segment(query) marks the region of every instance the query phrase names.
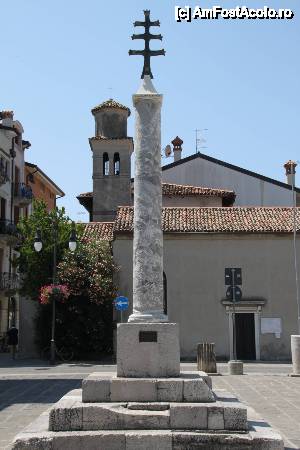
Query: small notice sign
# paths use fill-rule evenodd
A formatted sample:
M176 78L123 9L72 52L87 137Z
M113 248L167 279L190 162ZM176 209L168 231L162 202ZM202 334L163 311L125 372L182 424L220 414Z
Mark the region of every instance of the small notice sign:
M277 338L282 332L282 319L280 318L261 318L261 333L264 334L271 333L276 335Z

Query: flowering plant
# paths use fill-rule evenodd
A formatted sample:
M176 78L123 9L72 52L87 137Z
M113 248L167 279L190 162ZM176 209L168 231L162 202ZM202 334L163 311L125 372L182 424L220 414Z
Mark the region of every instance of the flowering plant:
M70 293L69 289L67 285L60 284L53 284L49 285L46 285L41 287L40 291L40 295L39 299L41 304L49 304L53 298L54 298L61 301L62 303L66 301L70 295Z

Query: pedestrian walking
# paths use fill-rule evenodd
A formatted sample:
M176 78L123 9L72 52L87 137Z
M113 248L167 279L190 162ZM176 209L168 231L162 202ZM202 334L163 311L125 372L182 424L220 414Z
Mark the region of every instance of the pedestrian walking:
M12 355L12 359L15 359L16 347L18 344L18 329L13 325L7 332L7 343L11 348Z

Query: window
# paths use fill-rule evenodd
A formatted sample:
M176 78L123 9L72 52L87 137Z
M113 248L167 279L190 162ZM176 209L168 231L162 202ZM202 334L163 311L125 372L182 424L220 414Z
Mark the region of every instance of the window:
M16 187L20 182L20 170L16 165L15 168L15 176L14 180Z
M104 153L103 156L103 175L105 176L109 175L109 158L107 153Z
M0 271L2 274L3 270L3 265L4 255L4 251L1 247L0 249Z
M114 175L119 175L120 173L120 158L119 153L115 153L114 156Z
M17 224L18 224L20 217L20 208L16 206L14 206L14 223Z
M0 218L1 220L5 220L6 218L6 199L2 198L1 197L0 210Z

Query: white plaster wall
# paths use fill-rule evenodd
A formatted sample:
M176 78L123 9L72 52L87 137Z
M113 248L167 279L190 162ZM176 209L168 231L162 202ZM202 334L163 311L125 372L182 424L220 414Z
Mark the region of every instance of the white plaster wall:
M203 159L199 157L192 160L163 171L163 182L182 184L187 184L206 187L218 188L234 190L237 196L235 202L235 206L292 206L293 204L291 191L284 188L220 165Z
M6 183L0 187L0 197L7 199L6 210L6 219L10 219L11 192L11 158L7 158L3 153L0 154L9 161L9 168L8 172L10 180ZM20 141L20 145L15 144L14 149L16 153L16 156L14 160L14 166L18 167L20 171L20 182L25 182L24 175L25 165L24 156L24 152L22 148L22 134L19 139ZM16 134L10 131L0 129L0 148L4 150L9 155L12 147L12 137ZM22 214L22 210L20 210L20 217ZM18 125L20 122L13 122Z
M272 360L284 360L290 358L290 335L297 332L297 310L295 288L295 276L293 268L292 236L271 235L233 236L234 235L193 234L170 234L164 236L164 270L167 276L168 294L168 320L180 323L181 357L196 357L196 343L206 341L215 343L218 358L229 358L229 319L221 300L225 298L224 271L225 267L241 267L243 278L243 298L262 298L266 300L266 305L262 307L261 317L282 319L283 331L279 339L272 334L261 335L259 329L261 358ZM121 267L116 277L116 281L119 287L119 293L128 297L132 302L132 237L117 237L113 244L114 261ZM300 240L297 244L298 255L300 253Z
M6 219L10 221L11 207L11 158L8 157L1 152L1 155L9 161L9 166L8 173L10 180L0 187L0 197L5 198L6 200ZM8 304L8 298L4 296L4 292L0 292L0 333L6 332L7 328ZM17 165L20 170L20 182L24 182L24 152L22 148L22 134L19 138L20 145L15 144L14 148L16 153L14 164ZM0 129L0 147L8 156L12 147L12 138L16 133L6 130ZM4 250L3 259L2 272L9 272L9 247L7 246L5 241L0 241L0 247ZM17 293L14 297L16 298L16 326L19 327L19 297ZM11 126L15 125L22 133L23 131L22 125L17 121L5 124ZM22 215L24 210L20 209L20 218Z

